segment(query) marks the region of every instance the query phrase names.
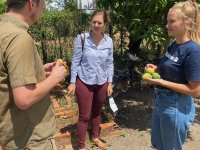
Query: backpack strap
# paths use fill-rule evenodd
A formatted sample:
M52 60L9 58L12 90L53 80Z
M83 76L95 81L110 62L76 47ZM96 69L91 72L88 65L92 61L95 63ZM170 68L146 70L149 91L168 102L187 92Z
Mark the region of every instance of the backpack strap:
M85 33L83 33L83 37L82 38L82 34L80 34L82 47L82 52L84 48L85 38Z

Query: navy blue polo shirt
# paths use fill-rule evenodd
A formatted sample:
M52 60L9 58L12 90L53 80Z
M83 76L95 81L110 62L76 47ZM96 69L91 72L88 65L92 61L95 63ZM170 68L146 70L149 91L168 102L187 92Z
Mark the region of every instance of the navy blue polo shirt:
M164 56L163 56L159 65L159 69L160 73L162 79L173 82L185 84L188 83L189 80L194 81L200 81L200 45L195 42L191 40L181 44L177 44L175 41L170 44L167 51Z

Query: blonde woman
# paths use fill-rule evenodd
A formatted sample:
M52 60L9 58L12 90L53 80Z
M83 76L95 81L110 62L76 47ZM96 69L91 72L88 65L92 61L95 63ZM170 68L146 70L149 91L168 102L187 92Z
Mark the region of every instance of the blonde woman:
M169 36L175 39L169 46L166 52L161 61L159 67L149 63L146 67L150 67L159 71L162 79L147 79L151 84L155 84L155 105L154 110L152 116L152 130L151 137L152 145L158 150L182 150L182 146L187 138L187 134L189 126L194 121L195 109L193 97L196 97L200 95L200 67L199 63L200 53L200 23L200 17L198 5L195 1L191 1L180 2L176 3L173 7L169 9L166 26Z

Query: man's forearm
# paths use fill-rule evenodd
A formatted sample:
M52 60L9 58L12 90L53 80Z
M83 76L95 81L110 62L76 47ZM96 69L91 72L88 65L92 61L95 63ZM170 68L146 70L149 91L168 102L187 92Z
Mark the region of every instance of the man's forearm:
M23 110L28 108L39 101L50 92L51 88L52 90L58 82L56 79L50 76L47 79L39 83L35 84L26 85L21 87L14 88L13 91L14 100L16 104L19 108Z

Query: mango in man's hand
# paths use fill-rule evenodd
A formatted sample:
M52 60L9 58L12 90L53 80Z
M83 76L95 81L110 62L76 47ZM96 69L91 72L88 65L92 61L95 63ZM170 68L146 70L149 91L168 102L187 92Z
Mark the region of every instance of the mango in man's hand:
M67 65L66 61L64 61L61 59L57 59L56 62L59 62L59 65L63 65L66 69L67 70L66 75L67 76L70 74L68 65Z
M64 64L64 61L61 59L57 59L56 62L59 62L59 65L62 65L66 67Z

